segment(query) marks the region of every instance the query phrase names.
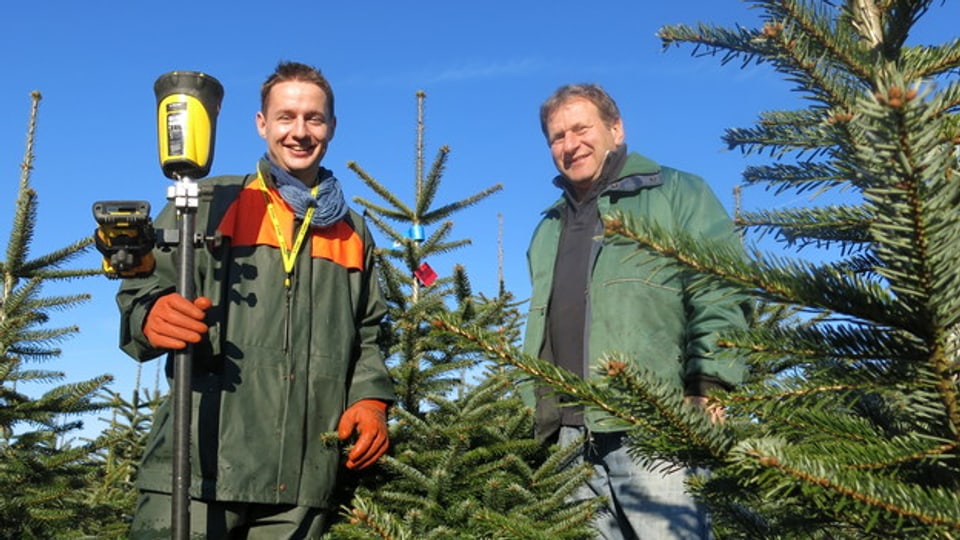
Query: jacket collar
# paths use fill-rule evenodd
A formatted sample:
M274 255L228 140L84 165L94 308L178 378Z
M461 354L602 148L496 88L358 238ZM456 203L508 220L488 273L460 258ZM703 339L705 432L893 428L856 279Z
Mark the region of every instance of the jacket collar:
M625 144L619 146L616 151L608 156L606 167L616 164L622 164L618 171L604 171L603 176L606 180L601 180L604 184L596 196L600 197L613 193L631 193L644 189L660 186L662 182L660 165L651 159L636 153L627 153ZM555 186L569 192L569 183L561 174L552 179ZM556 210L566 203L566 199L567 193L545 210L542 214L548 214ZM626 153L626 160L622 155Z
M658 170L657 172L646 174L635 174L621 178L607 186L601 194L607 194L613 192L632 193L647 188L655 187L662 184L662 179Z

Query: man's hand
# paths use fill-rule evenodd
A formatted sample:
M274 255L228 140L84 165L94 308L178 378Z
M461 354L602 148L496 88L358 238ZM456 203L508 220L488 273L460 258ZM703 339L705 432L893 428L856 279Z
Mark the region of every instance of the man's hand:
M205 310L211 307L212 303L208 297L199 297L192 302L177 293L171 293L158 298L147 315L143 330L152 347L177 350L185 348L188 343L198 343L209 328L203 321L205 314Z
M725 409L716 402L711 403L708 397L704 396L684 396L684 402L704 410L710 417L713 424L719 424L725 422Z
M346 465L350 469L362 469L376 462L387 450L389 445L388 430L386 419L387 403L373 399L364 399L355 403L344 412L339 422L338 435L341 440L347 440L355 431L359 433L359 437L348 455Z

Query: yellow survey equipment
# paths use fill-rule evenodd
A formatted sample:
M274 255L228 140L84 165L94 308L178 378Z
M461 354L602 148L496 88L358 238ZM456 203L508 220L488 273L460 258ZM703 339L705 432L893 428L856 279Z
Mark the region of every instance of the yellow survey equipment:
M94 236L97 250L103 255L102 267L105 274L110 278L145 277L153 271L155 263L152 251L156 243L156 235L150 216L150 204L145 201L98 201L93 206L93 213L98 226Z
M210 75L192 71L173 71L160 76L154 84L158 110L158 135L160 163L164 174L171 179L191 178L196 179L206 176L209 172L213 157L216 121L224 91L221 83Z

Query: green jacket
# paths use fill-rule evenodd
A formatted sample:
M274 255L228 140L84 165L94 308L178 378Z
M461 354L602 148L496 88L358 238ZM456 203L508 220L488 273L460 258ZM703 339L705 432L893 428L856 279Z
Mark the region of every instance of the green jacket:
M738 361L722 361L714 357L716 332L746 327L743 296L715 288L694 293L686 285L691 276L674 265L657 263L659 255L622 239L605 239L599 229L595 237L589 283L585 333L584 372L595 378L598 361L605 353L621 353L637 366L651 371L689 395L701 395L704 383L731 387L741 382L745 367ZM699 177L659 165L633 152L598 198L598 211L603 216L618 211L630 215L637 221L648 220L669 231L682 231L703 241L739 245L733 223L707 184ZM560 209L566 200L562 198L548 209L534 233L528 252L532 291L523 352L535 356L540 356L547 327L547 311L561 229ZM587 426L594 431L618 431L599 410L588 407L585 414ZM527 399L533 399L533 392L525 392Z
M195 250L194 278L197 296L208 296L214 304L205 317L210 329L204 341L193 348L192 403L191 495L200 499L328 507L340 468L340 447L334 435L344 408L361 399L372 398L390 402L396 397L377 342L385 309L374 265L374 243L360 215L353 212L328 230L311 229L296 259L289 294L285 293L284 273L275 233L256 175L212 177L199 183L214 194L209 202L202 199L196 215L196 231L212 238L219 230L221 238ZM176 290L177 278L176 248L157 248L157 269L150 277L124 280L116 297L121 315L121 349L142 362L170 351L151 348L141 329L156 297ZM172 486L172 406L165 402L154 419L137 482L140 489L170 493ZM158 228L176 231L176 209L168 205L155 220ZM293 213L277 198L272 205L292 229ZM172 377L172 356L167 357L167 376ZM284 234L288 247L294 235L289 229Z

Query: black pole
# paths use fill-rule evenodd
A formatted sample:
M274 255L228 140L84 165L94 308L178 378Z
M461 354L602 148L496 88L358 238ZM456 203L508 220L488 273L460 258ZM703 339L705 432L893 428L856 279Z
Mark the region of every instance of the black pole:
M164 174L169 178L176 180L176 184L168 189L168 200L174 201L179 221L179 245L178 292L189 301L194 301L195 216L199 201L199 188L192 178L202 178L208 173L213 155L216 120L223 95L223 86L216 79L203 73L191 71L173 71L160 76L153 86L158 108L159 157ZM174 449L172 499L171 509L172 515L173 539L188 540L190 535L190 464L192 399L191 378L193 347L189 344L174 354L174 382L171 390L173 402L173 439Z
M188 343L186 348L176 352L174 356L173 413L173 441L174 447L172 505L173 538L177 540L188 540L190 536L190 495L191 467L190 463L192 398L191 387L193 346ZM185 176L172 188L179 222L179 259L177 291L186 299L192 301L195 295L193 276L194 268L194 245L196 209L199 197L197 184Z

